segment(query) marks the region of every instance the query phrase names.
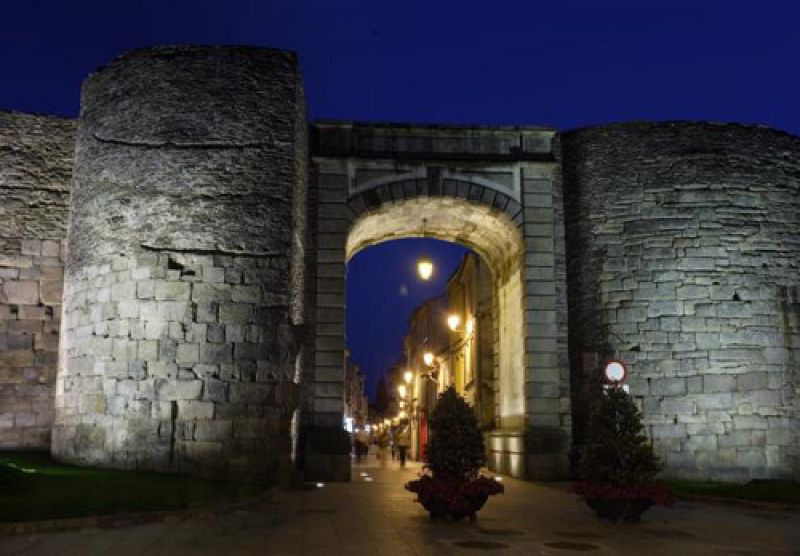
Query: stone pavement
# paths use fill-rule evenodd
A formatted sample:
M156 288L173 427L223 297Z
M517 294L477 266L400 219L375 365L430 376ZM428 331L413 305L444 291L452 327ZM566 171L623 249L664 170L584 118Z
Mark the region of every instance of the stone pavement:
M426 513L403 488L403 483L414 477L420 466L412 463L402 471L395 462L382 470L371 457L366 464L354 466L352 483L325 484L322 488L282 493L285 513L276 525L272 516L251 511L237 511L221 517L159 523L116 529L92 529L70 532L0 537L0 555L91 555L136 556L212 554L227 555L309 555L383 556L477 554L511 555L592 553L599 554L694 555L747 555L800 554L800 513L680 502L673 510L657 508L646 513L641 524L617 526L598 522L590 511L562 486L551 486L503 478L507 493L491 498L475 523L431 523Z

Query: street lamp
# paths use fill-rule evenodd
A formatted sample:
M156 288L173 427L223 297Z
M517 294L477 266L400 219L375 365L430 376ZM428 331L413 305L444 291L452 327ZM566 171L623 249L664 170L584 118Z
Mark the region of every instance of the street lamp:
M413 381L414 375L413 371L409 370L407 370L404 374L404 380L406 384L410 384Z
M397 388L399 396L402 398L406 398L407 389L405 384L399 384Z
M434 354L431 352L424 352L423 357L423 361L426 366L429 367L433 366L434 360Z
M433 269L434 269L432 260L426 256L418 258L417 265L417 270L418 274L421 279L426 281L430 279L433 273Z
M451 331L456 331L461 321L460 316L456 314L450 314L447 319L448 326Z

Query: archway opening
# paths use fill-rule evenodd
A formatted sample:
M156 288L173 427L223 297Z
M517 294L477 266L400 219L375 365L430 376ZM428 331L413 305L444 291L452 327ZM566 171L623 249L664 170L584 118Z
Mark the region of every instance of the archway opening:
M407 238L430 238L463 246L458 266L441 278L447 286L418 306L409 319L410 323L423 318L438 325L447 337L444 348L413 328L425 330L430 326L416 327L410 325L405 339L404 356L390 372L401 383L405 372L412 371L414 378L407 383L408 393L405 407L394 406L397 415L409 415L412 410L416 419L414 457L424 457L425 417L435 397L446 385L453 384L476 408L479 420L487 432L498 435L500 442L488 434L489 460L492 468L518 476L524 476L523 449L519 446L509 448L505 433L514 432L511 436L521 443L521 432L525 424L524 302L522 281L524 245L518 229L505 214L490 207L455 198L417 198L398 203L387 204L358 218L348 230L345 259L349 261L368 248ZM447 316L453 312L459 313L460 321L447 331ZM406 270L412 270L413 259L405 260ZM350 349L352 326L350 322L347 345ZM428 365L423 358L428 351L432 358ZM431 350L425 349L425 342L431 342ZM481 287L487 290L484 296L479 291ZM421 243L419 255L425 250Z

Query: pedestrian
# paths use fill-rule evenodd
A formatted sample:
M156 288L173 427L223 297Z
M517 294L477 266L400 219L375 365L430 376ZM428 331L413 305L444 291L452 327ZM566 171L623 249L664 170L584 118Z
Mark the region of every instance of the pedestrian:
M356 458L356 462L359 463L361 462L362 456L366 454L368 450L368 436L365 430L357 428L355 432L354 450Z
M389 450L390 439L389 436L388 431L384 429L380 433L377 440L379 451L380 464L381 468L385 468L388 466Z
M401 467L405 467L407 452L410 446L410 427L406 424L398 433L396 439L400 462Z

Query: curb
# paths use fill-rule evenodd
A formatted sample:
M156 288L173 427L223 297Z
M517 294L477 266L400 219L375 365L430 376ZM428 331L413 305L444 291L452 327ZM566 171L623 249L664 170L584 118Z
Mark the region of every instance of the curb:
M271 489L255 499L232 503L177 510L109 514L70 518L60 518L37 521L5 522L0 524L0 536L22 535L40 533L69 531L92 528L110 529L170 521L182 521L198 518L212 519L236 512L251 511L272 512L272 523L277 523L284 514L285 505L275 501L277 489Z

